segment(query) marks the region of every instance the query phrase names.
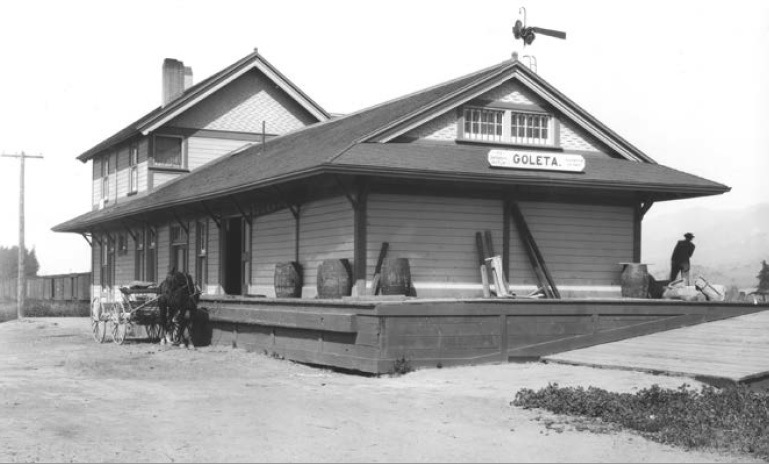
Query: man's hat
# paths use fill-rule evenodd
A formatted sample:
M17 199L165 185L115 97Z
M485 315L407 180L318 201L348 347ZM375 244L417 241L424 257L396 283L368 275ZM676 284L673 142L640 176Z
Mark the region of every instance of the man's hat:
M684 234L684 237L687 238L694 238L694 235L692 233L688 232Z

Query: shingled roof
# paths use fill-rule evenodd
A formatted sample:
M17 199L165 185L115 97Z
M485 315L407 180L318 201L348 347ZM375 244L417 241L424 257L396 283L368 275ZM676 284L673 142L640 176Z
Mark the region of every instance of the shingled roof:
M102 210L90 212L54 227L54 231L84 232L103 222L126 218L134 215L219 197L324 173L340 173L464 180L502 184L521 184L583 187L587 186L660 193L658 198L692 197L722 193L731 189L723 185L659 165L636 149L639 155L631 160L619 158L589 158L586 173L564 173L503 170L489 167L485 156L489 147L461 144L379 143L371 141L400 122L405 124L426 113L438 109L489 85L520 74L548 85L542 79L515 60L509 60L491 67L427 89L342 117L313 125L298 131L272 139L263 145L253 145L224 157L164 185L147 195Z
M274 76L277 85L286 91L296 96L296 100L320 121L324 121L330 118L329 114L265 59L255 49L255 51L213 75L187 89L172 101L165 105L159 106L77 157L81 162L86 162L101 152L141 134L145 134L158 123L169 119L179 114L230 80L239 76L250 69L256 67Z

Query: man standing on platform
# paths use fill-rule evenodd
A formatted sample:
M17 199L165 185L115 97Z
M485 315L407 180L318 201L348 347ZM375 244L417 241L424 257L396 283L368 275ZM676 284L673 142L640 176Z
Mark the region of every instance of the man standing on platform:
M689 271L690 273L690 259L695 249L695 245L691 242L694 236L691 232L684 235L685 240L679 240L674 249L671 259L671 267L670 280L672 281L676 280L679 272L681 272L681 278L685 280L685 285L689 286L690 282Z

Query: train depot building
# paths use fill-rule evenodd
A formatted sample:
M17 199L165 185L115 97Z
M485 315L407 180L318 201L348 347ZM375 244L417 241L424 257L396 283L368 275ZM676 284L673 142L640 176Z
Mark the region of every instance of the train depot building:
M169 95L165 104L77 158L93 164L93 204L90 212L56 226L55 231L83 234L92 244L94 296L103 296L132 281L160 281L171 268L190 272L202 290L213 342L273 353L292 359L376 373L387 372L398 358L408 358L414 365L457 364L526 358L744 312L729 304L666 302L621 299L620 288L621 263L639 263L643 214L655 203L725 193L729 187L661 165L596 119L515 58L482 70L348 115L332 117L256 52L198 84L184 89L187 70L180 62L167 61L164 76ZM475 233L488 231L515 299L484 299ZM388 244L387 258L407 259L411 278L410 297L375 296L374 277L383 242ZM318 267L333 258L350 263L351 296L338 299L318 298ZM525 299L542 285L520 226L523 218L562 299ZM276 264L299 263L301 297L275 298Z

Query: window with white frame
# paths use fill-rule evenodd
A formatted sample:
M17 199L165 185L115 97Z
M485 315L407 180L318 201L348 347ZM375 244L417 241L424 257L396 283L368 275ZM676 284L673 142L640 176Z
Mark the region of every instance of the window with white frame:
M140 228L135 235L135 260L134 267L135 265L134 278L138 281L143 281L145 278L145 244L144 231Z
M549 115L511 112L511 142L516 144L547 145L552 144L550 137L551 132L550 125L551 118Z
M466 107L463 112L463 130L461 138L467 140L527 145L548 146L554 145L553 116L544 113L528 112L516 110Z
M109 183L110 161L110 155L102 156L101 163L101 199L105 202L109 200Z
M187 251L188 243L187 230L186 230L180 226L172 226L170 230L171 246L171 266L178 271L186 273L188 272L187 263Z
M129 168L129 194L132 194L138 192L138 146L134 144L129 147L129 158L128 162Z
M200 221L196 223L196 258L195 277L196 283L199 287L203 288L208 279L207 275L208 263L207 259L208 239L208 223Z
M163 166L176 167L181 168L183 163L183 138L176 136L158 136L156 135L154 139L154 164Z
M464 112L464 132L465 138L487 141L503 141L503 123L504 111L476 108L466 108Z

